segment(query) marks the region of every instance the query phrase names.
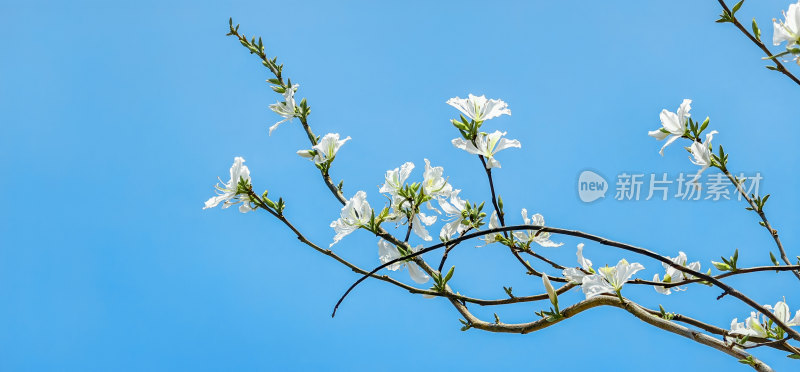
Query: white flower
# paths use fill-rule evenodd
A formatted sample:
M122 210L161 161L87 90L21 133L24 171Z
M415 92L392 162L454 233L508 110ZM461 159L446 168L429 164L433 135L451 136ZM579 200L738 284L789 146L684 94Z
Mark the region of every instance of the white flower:
M786 40L788 49L800 43L800 0L795 4L789 5L788 11L784 12L785 21L779 23L773 19L774 32L773 37L773 42L775 46L780 44Z
M410 208L412 205L402 206L406 200L399 197L399 193L414 168L414 164L410 162L406 162L399 168L387 171L385 175L385 182L379 190L382 193L387 193L391 195L392 199L392 207L395 209L393 215L386 220L400 223L403 218L407 218L401 210L402 207ZM408 223L411 223L412 231L421 238L426 241L430 241L433 239L424 227L429 226L435 223L438 217L434 216L428 216L423 213L416 213Z
M662 127L656 130L648 132L648 135L660 140L664 139L671 134L672 135L662 147L659 153L663 156L664 149L680 137L683 136L687 128L687 123L690 116L689 112L691 108L691 99L684 99L676 113L671 112L665 109L664 108L660 114L660 118Z
M217 195L207 200L203 209L216 207L219 203L224 202L222 208L224 209L230 206L238 203L242 203L239 208L240 212L245 213L255 209L249 203L249 197L244 199L240 198L238 192L238 185L240 181L244 181L249 184L251 180L249 170L247 166L242 164L246 161L241 157L235 157L234 162L230 170L230 180L221 186L219 183L215 186L217 190Z
M751 315L742 323L738 322L735 317L731 323L731 333L736 335L757 337L764 338L769 338L770 332L764 327L764 323L769 319L758 312L751 312ZM796 312L794 317L790 319L791 314L788 305L783 301L778 301L774 307L769 305L763 305L763 307L773 312L774 315L786 325L791 327L796 326L800 326L800 309ZM756 344L753 342L745 342L743 346L751 346ZM736 338L725 337L730 342L736 341Z
M507 104L503 101L498 99L491 99L487 100L484 95L479 97L469 94L467 99L463 99L456 97L449 99L446 103L456 108L467 117L477 122L481 122L487 120L497 117L503 114L511 115L511 111L507 108Z
M663 282L666 283L670 283L679 282L685 280L690 280L694 278L691 275L685 274L681 271L663 262L662 264L666 271ZM695 271L699 271L701 266L700 262L698 261L692 263L687 266L687 257L684 252L680 251L678 256L671 258L668 257L671 261L677 265L683 266ZM654 286L655 290L659 293L667 295L672 293L671 288L666 288L662 286ZM661 282L659 274L655 274L653 280L654 281ZM674 287L675 291L680 291L685 290L685 288Z
M525 231L517 231L512 234L523 243L535 242L543 247L558 247L564 244L562 243L557 243L550 241L550 232L543 232L529 230ZM544 219L542 215L537 213L528 218L527 211L524 207L521 212L524 224L535 226L544 226Z
M645 268L641 264L637 263L629 264L625 259L621 259L615 267L602 267L598 269L599 273L585 276L582 280L581 287L587 299L603 293L616 293L621 290L622 286L637 272Z
M385 175L385 182L378 191L382 193L387 193L391 195L393 199L393 204L395 202L399 192L403 187L410 174L414 168L414 164L410 162L406 162L399 168L387 171Z
M342 238L368 223L370 221L372 210L369 204L366 200L366 193L363 191L358 191L353 198L347 201L345 205L342 207L339 219L332 222L330 225L336 232L333 243L330 244L330 247L339 242Z
M278 102L269 106L270 109L285 119L277 122L269 128L269 136L281 124L294 118L296 114L296 103L294 97L294 95L300 84L294 84L283 93L284 102Z
M767 338L769 334L767 330L762 325L759 313L755 312L751 312L751 315L742 323L738 322L738 318L734 318L731 323L731 334L743 336L747 336L763 338ZM742 345L747 346L755 345L755 343L747 341ZM725 337L727 341L734 342L737 338Z
M576 268L568 268L563 271L563 275L570 280L573 284L581 284L584 277L588 275L583 272L585 271L591 273L595 272L592 266L592 262L588 259L583 256L582 252L584 245L582 242L577 245L577 260L583 271Z
M755 312L753 312L750 317L745 320L745 322L738 322L738 318L733 319L730 325L731 329L730 333L734 335L766 338L767 334L766 329L761 325ZM734 337L726 336L725 339L729 342L736 342L739 337ZM748 341L742 344L744 346L754 346L756 343Z
M452 191L452 187L443 176L443 166L433 167L432 168L428 159L424 159L425 163L424 180L422 184L423 189L426 195L433 197L446 197L450 195Z
M695 183L706 169L710 167L712 158L710 149L712 146L711 142L714 135L718 133L717 131L712 131L706 135L706 140L702 143L695 141L689 148L691 155L695 158L689 157L693 164L700 166L701 168L693 179L688 183Z
M546 275L542 275L542 281L551 302L556 307L558 303L557 294L554 288L550 282L548 276Z
M779 301L775 306L773 310L774 315L785 324L788 326L800 326L800 309L796 312L794 317L790 319L791 313L787 304L783 301Z
M429 226L435 223L437 219L437 216L427 216L423 213L416 213L411 222L412 230L415 234L421 238L426 241L430 241L433 239L425 228L425 226Z
M454 146L464 150L472 154L480 155L487 159L487 168L501 168L500 163L494 159L494 155L498 152L507 148L513 147L520 148L522 144L517 140L509 140L503 137L507 132L496 131L490 134L482 133L478 134L474 142L468 141L463 138L456 138L451 141Z
M467 230L468 226L461 222L465 220L462 214L466 207L466 202L458 196L460 190L455 190L450 193L449 203L445 198L441 198L437 201L445 214L449 218L449 222L443 226L440 232L440 238L443 240L449 239L453 234L460 233Z
M332 161L335 157L340 147L349 140L352 138L348 136L344 140L339 140L340 135L337 133L327 133L316 145L312 147L312 150L301 150L296 153L302 157L309 158L317 164L322 164L328 161Z
M428 275L415 263L410 260L408 261L400 261L386 267L388 270L395 271L402 267L407 267L411 278L416 282L420 284L427 282L429 279ZM379 259L384 264L396 259L403 257L398 248L393 244L392 244L382 239L378 242L379 250ZM411 248L412 253L419 251L422 247L421 245L416 247Z
M493 233L485 235L480 239L485 242L485 246L492 243L498 241L498 238L503 234L499 233ZM496 211L493 211L488 225L488 229L495 229L500 227L498 216Z

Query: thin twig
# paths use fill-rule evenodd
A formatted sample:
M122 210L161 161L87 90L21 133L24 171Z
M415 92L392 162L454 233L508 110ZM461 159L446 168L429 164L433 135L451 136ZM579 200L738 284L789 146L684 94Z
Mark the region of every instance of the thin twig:
M800 265L791 265L787 266L761 266L745 268L738 268L734 271L726 272L712 277L716 279L720 279L732 276L756 272L767 271L787 271L800 270ZM639 279L636 279L627 283L665 287L663 288L670 288L693 283L703 282L704 279L694 278L692 279L685 279L680 281L668 283L651 281Z
M767 55L767 57L773 61L777 70L789 78L797 84L800 85L800 80L789 71L785 67L772 53L766 45L759 40L744 27L730 10L724 0L717 0L726 13L730 15L733 24L757 46Z
M772 228L762 208L757 205L753 199L749 197L741 184L728 170L724 164L719 168L727 177L749 204L751 209L761 218L763 225L768 231L778 247L781 258L787 265L792 265L792 263L789 259L782 243L776 230ZM795 276L800 280L800 271L792 271Z

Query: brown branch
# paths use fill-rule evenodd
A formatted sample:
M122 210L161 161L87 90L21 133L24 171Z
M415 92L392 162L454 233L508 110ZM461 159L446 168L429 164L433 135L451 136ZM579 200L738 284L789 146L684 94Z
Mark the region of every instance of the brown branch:
M499 220L501 227L505 227L504 211L500 208L496 195L491 168L488 168L485 159L482 155L477 155L482 164L487 177L490 188L491 198L492 203ZM529 275L534 275L540 277L547 275L534 269L528 262L521 257L518 250L514 247L513 244L509 246L510 251L517 260L526 270ZM553 277L548 275L548 280L560 282L568 282L564 279L559 277ZM508 233L503 232L504 236L508 239Z
M728 294L740 300L755 310L763 314L783 329L796 340L800 340L800 333L789 327L772 313L751 299L732 287L718 280L713 277L677 264L673 262L668 258L646 249L608 239L576 230L572 230L542 226L521 225L496 228L468 234L447 243L451 244L489 234L519 230L533 230L543 232L548 232L582 238L597 242L603 245L614 247L648 257L657 260L685 273L697 277L723 289L723 295ZM445 244L441 243L422 249L405 257L387 262L377 267L370 272L372 274L383 268L400 261L418 256L431 251L442 248ZM350 292L360 283L369 276L365 275L350 286L335 305L334 312Z
M713 276L716 279L720 279L732 276L756 272L767 271L787 271L800 270L800 265L791 265L787 266L762 266L746 268L740 268L736 270ZM703 282L703 280L698 278L686 279L681 281L669 283L658 282L639 279L637 279L627 282L633 284L639 284L643 285L660 286L666 288L670 288L693 283Z
M728 170L725 165L721 165L719 168L727 177L749 204L751 209L761 218L763 225L768 231L777 245L782 260L788 265L792 265L792 264L787 255L778 234L777 230L772 228L762 208L757 205L753 199L749 197L741 184ZM800 271L793 271L793 274L800 280Z
M679 335L728 354L740 360L752 358L754 370L765 372L772 371L770 367L741 348L735 345L729 345L722 341L651 314L645 309L629 300L622 300L614 296L605 296L601 295L577 303L560 311L562 318L553 320L543 319L527 323L513 324L508 324L500 322L489 322L483 321L471 314L465 306L457 301L450 301L465 319L470 327L491 332L524 334L541 330L561 322L585 311L600 306L610 306L620 308L625 310L644 322L666 331Z

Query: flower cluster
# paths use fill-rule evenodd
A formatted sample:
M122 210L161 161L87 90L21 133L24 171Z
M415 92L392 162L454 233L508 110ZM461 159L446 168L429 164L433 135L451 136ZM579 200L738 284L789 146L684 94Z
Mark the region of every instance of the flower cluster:
M748 347L756 344L746 340L750 337L782 339L786 331L775 325L774 326L772 321L762 314L757 312L751 312L751 315L743 322L738 322L738 318L734 318L731 323L731 334L739 337L725 337L730 342L738 342ZM798 310L792 318L788 305L783 301L779 301L774 306L766 305L762 305L765 309L772 311L775 316L789 327L800 326L800 310Z
M378 259L390 272L406 268L412 281L422 284L434 279L432 290L466 306L467 302L482 303L474 299L452 297L448 283L454 272L454 266L443 276L446 256L454 246L453 235L465 236L471 229L480 230L485 224L484 202L476 204L462 198L462 190L454 188L445 176L443 166L433 166L427 158L421 180L410 180L416 164L408 162L386 172L379 192L389 200L382 209L374 210L368 201L366 192L360 189L348 200L343 196L342 185L334 186L328 171L342 146L352 137L341 138L340 133L329 133L320 138L311 131L307 119L310 110L305 99L295 99L299 85L281 77L282 66L267 57L260 39L257 43L239 35L230 20L231 32L274 73L275 78L267 80L282 99L268 107L282 118L268 129L270 136L279 125L298 117L311 143L311 148L297 151L298 155L311 161L320 171L326 184L343 204L338 217L329 224L335 233L330 248L358 229L366 229L378 238ZM513 253L528 253L555 267L563 267L529 250L533 244L543 247L561 247L563 243L553 242L547 228L542 215L521 208L522 229L505 227L506 218L502 198L496 197L492 174L492 168L502 168L496 154L503 150L522 147L519 140L506 138L507 131L482 131L481 127L488 120L512 114L505 101L469 94L466 98L454 97L445 102L460 112L459 118L450 120L462 136L451 140L453 146L479 158L491 185L493 211L488 222L488 229L503 231L484 234L481 238L487 245L496 242L509 246ZM727 157L720 145L718 154L714 154L712 142L717 130L704 132L709 124L709 117L701 123L692 119L692 100L685 98L674 112L664 109L659 114L661 126L647 134L664 143L658 152L663 156L665 149L679 139L688 139L689 160L700 168L691 183L695 183L708 168L716 167L733 180L726 167ZM216 184L217 195L206 200L204 210L221 205L223 209L238 204L242 214L261 206L286 224L307 244L361 272L365 272L305 239L283 216L283 198L276 203L268 199L266 191L261 197L253 193L249 170L242 157L236 157L230 171L230 180ZM579 285L587 300L600 295L616 295L623 303L622 287L644 268L641 264L620 259L616 265L594 268L592 261L583 256L584 243L577 244L577 267L564 268L561 275L574 285ZM730 332L724 336L728 342L751 346L766 339L774 339L784 343L787 332L796 339L795 331L781 328L800 326L800 309L792 317L785 299L773 305L753 306L756 310L743 322L733 319ZM700 273L700 262L689 263L686 254L680 251L676 257L659 257L665 270L663 278L656 272L652 282L633 281L637 284L651 284L657 293L667 295L687 288L677 286L700 280L684 271L706 279L703 284L715 283L733 297L743 296L712 278ZM767 58L775 58L790 54L800 63L800 1L791 5L781 21L773 20L775 46L786 42L786 51ZM433 241L428 229L437 222L443 222L438 238L444 243L431 248L445 248L438 270L430 268L420 257L408 257L428 250L421 245L411 246L411 232L423 241ZM536 313L552 323L564 317L559 310L558 293L550 281L553 277L541 273L542 284L553 307ZM790 265L776 234L760 211L768 197L751 196L749 210L757 210L763 220L762 224L774 235L785 261ZM737 268L738 249L731 258L712 263L717 269L731 272L717 278L746 272ZM384 221L406 226L404 239L395 238L380 226ZM729 11L722 1L725 11L721 21L732 22L742 0ZM760 31L753 19L754 40L766 51L760 41ZM782 267L771 253L775 271L795 268ZM605 244L626 249L625 245L592 238ZM670 321L675 315L662 309L661 316ZM474 325L462 319L463 331ZM505 326L495 314L497 330ZM750 355L739 362L756 363ZM763 271L774 267L761 267L747 271ZM509 286L506 290L511 300L515 299ZM792 76L777 63L776 69ZM526 261L520 260L535 274ZM652 253L638 252L651 257Z
M456 97L449 99L447 103L456 108L463 114L459 120L452 120L453 125L461 131L462 137L451 140L455 147L480 156L486 160L486 169L500 168L500 163L495 158L495 154L502 150L513 147L520 148L522 144L517 140L511 140L504 138L507 132L496 131L492 133L478 132L484 121L506 114L512 115L506 104L503 100L487 99L483 96L478 97L470 94L466 100Z
M579 243L577 252L578 262L581 267L580 269L572 268L566 268L562 273L566 277L574 284L580 284L581 288L587 299L594 297L601 294L616 294L621 297L620 292L623 285L637 272L645 268L639 263L628 263L626 259L622 259L613 267L604 266L595 270L592 267L592 262L584 257L582 251L585 244Z
M719 166L724 163L724 154L720 148L720 158L713 154L711 142L717 131L711 131L705 135L705 141L701 141L700 137L702 133L707 127L709 122L708 118L701 124L694 122L691 118L690 112L692 100L685 98L675 113L669 111L664 108L660 114L661 128L648 132L648 135L659 140L663 140L669 138L659 151L662 156L666 148L675 141L680 138L686 138L693 141L691 145L685 149L690 152L689 160L694 164L701 167L694 177L689 183L698 186L697 182L700 178L703 172L711 166Z
M425 241L431 241L432 238L425 227L434 224L437 220L437 216L429 216L419 211L419 207L433 198L446 196L452 190L442 176L443 169L433 170L430 166L429 161L425 158L426 166L425 178L422 184L418 183L406 184L408 179L415 166L412 162L406 162L400 167L386 172L384 185L382 185L379 191L389 196L391 200L391 210L388 220L393 222L409 224L413 232ZM432 194L426 193L425 185L429 185L428 189Z

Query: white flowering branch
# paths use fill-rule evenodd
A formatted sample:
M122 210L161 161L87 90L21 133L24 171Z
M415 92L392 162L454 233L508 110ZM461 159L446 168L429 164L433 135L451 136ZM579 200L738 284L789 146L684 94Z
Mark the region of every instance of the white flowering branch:
M729 8L724 0L717 0L723 9L723 12L717 22L720 23L732 23L752 42L767 55L764 59L771 60L775 66L767 66L768 69L780 72L800 86L800 80L781 63L779 59L782 56L788 54L800 54L800 51L793 53L791 51L780 53L777 55L773 54L770 50L761 40L761 31L754 17L751 26L753 34L744 27L736 16L743 4L745 0L741 0L734 5L733 9ZM800 28L798 23L790 24L790 31L793 31L795 40L798 38L797 32ZM783 26L773 21L778 26L774 27L778 30L783 29ZM774 44L778 45L780 40L776 36ZM796 10L790 7L790 14ZM790 49L792 43L790 42L786 49ZM800 19L795 18L795 22L800 22Z
M477 156L487 177L493 210L487 222L483 204L460 199L459 193L443 175L443 167L435 167L426 159L422 183L407 181L415 165L409 162L387 172L380 192L389 198L389 205L379 210L371 208L365 191L359 191L349 200L343 193L343 183L335 184L329 173L337 153L351 138L329 133L321 137L314 134L308 121L311 110L305 98L296 101L299 86L283 76L283 65L268 57L262 39L244 37L230 19L228 35L233 36L275 76L267 80L282 99L269 107L282 118L268 129L270 136L280 125L298 120L309 141L310 148L297 151L298 156L309 159L319 171L322 181L342 206L339 218L330 224L335 233L331 246L357 230L366 230L378 238L380 265L370 270L358 267L339 255L309 240L283 213L286 205L282 197L272 201L266 191L260 195L253 191L250 173L242 158L236 157L228 181L217 185L218 195L208 200L205 207L238 205L242 213L263 209L291 230L298 240L361 275L345 292L334 307L332 316L357 285L368 278L375 278L424 297L445 297L463 317L462 330L473 328L492 332L529 333L549 327L594 307L607 306L621 308L648 324L726 353L758 371L771 371L770 367L746 350L765 347L789 352L791 358L800 358L800 351L793 343L800 341L800 334L793 327L800 325L800 311L792 318L785 301L763 306L721 280L730 277L768 271L790 271L800 279L800 263L792 264L781 241L762 210L768 196L747 195L741 183L726 168L727 156L721 148L715 155L711 143L715 130L700 139L710 120L698 124L689 117L691 100L684 100L676 113L665 110L661 113L662 127L648 134L660 140L668 139L660 152L679 138L691 139L692 162L701 167L693 182L709 167L719 168L737 188L775 240L783 265L770 255L775 266L737 267L738 251L722 262L712 262L721 274L700 271L700 262L688 263L685 253L670 257L639 247L576 230L545 226L543 216L522 209L522 225L507 225L503 200L498 196L492 170L502 167L496 156L500 150L522 147L519 141L505 138L506 133L498 130L488 134L480 129L486 120L512 113L504 101L470 95L466 98L454 97L446 102L461 112L460 118L451 120L462 136L452 140L453 146ZM524 269L524 274L541 278L546 293L515 297L510 288L503 287L509 298L483 299L467 296L453 290L450 282L455 272L454 266L445 272L446 261L460 244L480 238L487 244L504 244ZM666 295L694 284L716 286L723 291L716 299L731 296L754 310L743 324L733 318L730 331L684 315L649 309L622 295L622 287L627 283L651 286L658 292ZM564 245L550 240L551 235L571 236L659 261L666 271L662 280L657 273L651 281L632 277L645 266L622 259L617 265L594 268L592 262L583 255L583 242L577 246L578 267L568 267L532 249L531 245L554 248ZM800 83L776 58L800 53L794 50L800 39L800 2L791 6L785 22L776 23L776 41L787 41L787 52L774 55L760 41L760 31L753 21L754 36L743 28L735 16L743 2L730 9L720 0L724 10L721 21L733 23L761 48L776 65L774 69ZM535 314L541 318L527 323L509 324L501 322L496 312L494 322L483 321L469 312L468 305L497 306L548 300L552 306ZM377 272L384 269L392 270L407 269L412 280L420 284L433 280L431 289L418 288ZM441 229L438 244L411 246L412 233L424 241L434 240L427 229L438 221L448 221ZM582 290L587 299L565 307L559 305L559 295L577 287ZM522 257L523 253L561 272L559 277L538 270ZM444 248L436 269L425 261L422 255ZM383 227L386 222L405 227L401 240ZM564 283L557 290L550 282ZM427 214L426 210L435 210L436 214Z

